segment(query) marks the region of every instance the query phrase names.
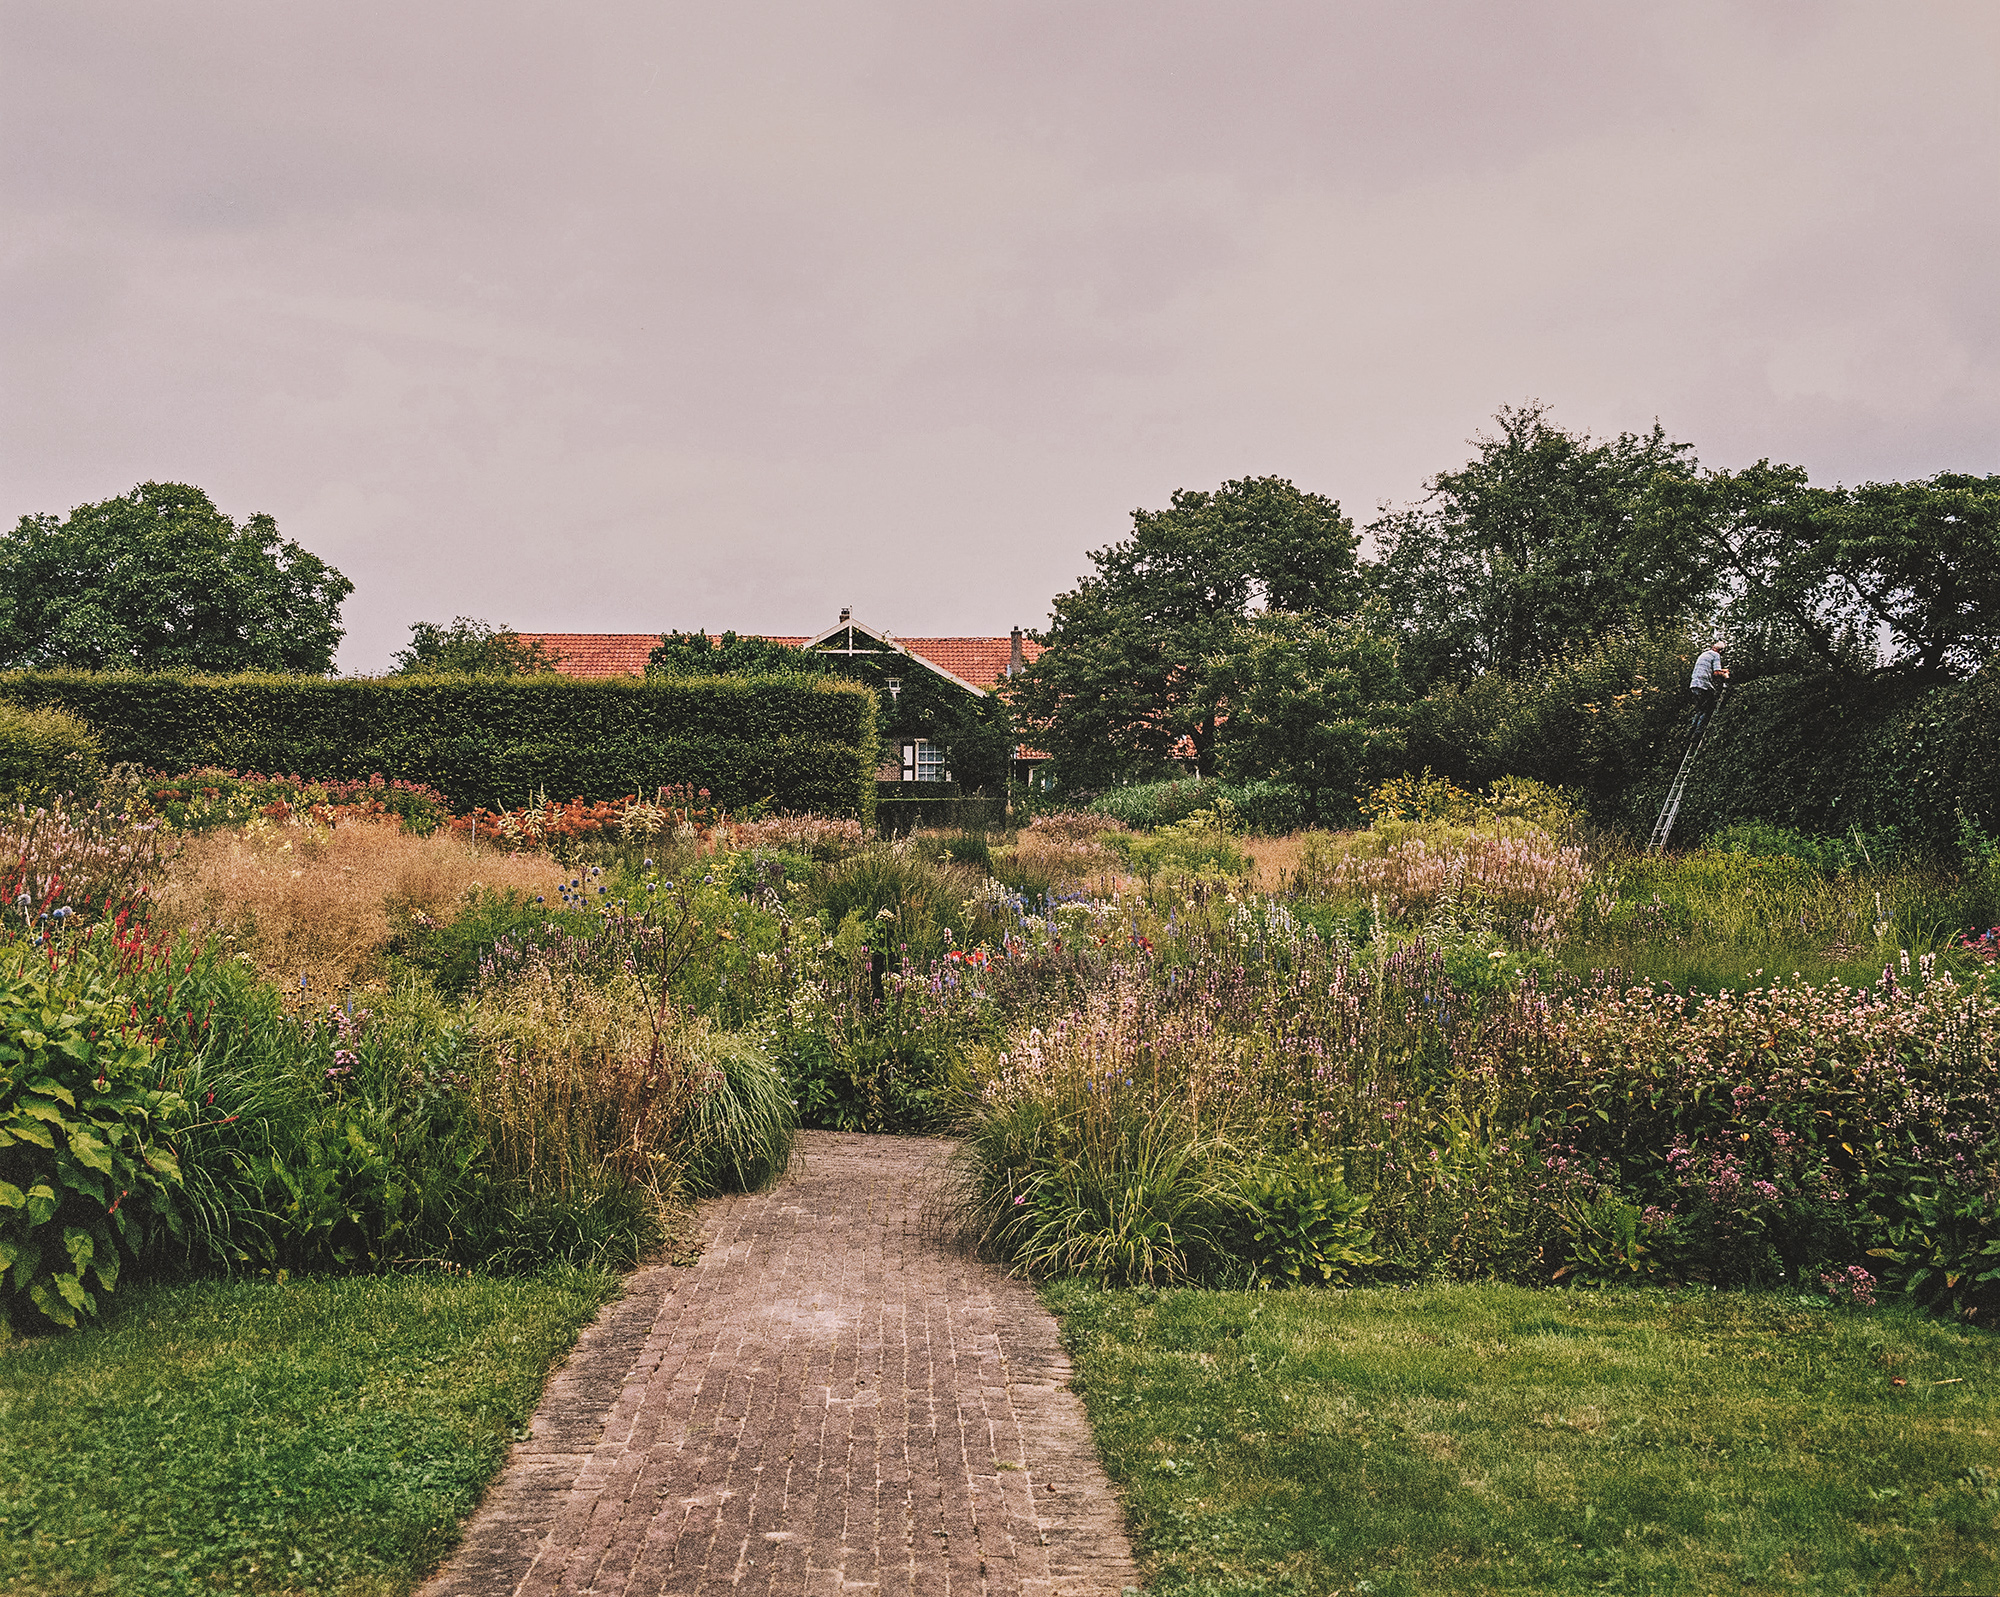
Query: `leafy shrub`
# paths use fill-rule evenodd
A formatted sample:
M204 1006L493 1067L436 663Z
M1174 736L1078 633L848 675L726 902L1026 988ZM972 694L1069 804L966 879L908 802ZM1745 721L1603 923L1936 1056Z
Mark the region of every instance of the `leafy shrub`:
M1929 1170L1913 1170L1883 1199L1886 1210L1883 1245L1867 1249L1889 1287L1928 1305L1991 1324L2000 1319L2000 1186L1993 1181L1990 1148L1984 1180L1975 1172L1954 1172L1942 1176Z
M116 1288L122 1256L141 1255L154 1231L178 1224L176 1200L182 1180L172 1141L186 1120L186 1103L155 1080L153 1050L131 1025L128 1005L95 981L69 982L18 943L0 964L0 1312L13 1322L32 1317L65 1327L97 1312L97 1295Z
M87 803L95 796L106 772L101 740L80 718L59 707L31 709L0 701L0 804L47 805L59 798Z
M1243 829L1262 835L1281 835L1305 825L1306 805L1300 790L1287 784L1265 781L1234 784L1211 778L1185 778L1120 788L1098 798L1091 806L1092 812L1138 830L1150 830L1180 823L1198 812L1227 804Z
M1420 775L1404 774L1379 784L1361 802L1361 811L1371 826L1384 821L1438 822L1471 828L1483 815L1478 795L1464 789L1426 768Z
M1251 1283L1260 1286L1330 1286L1344 1284L1353 1273L1382 1264L1380 1256L1370 1251L1374 1233L1361 1224L1370 1198L1348 1190L1339 1161L1309 1152L1247 1168L1236 1195L1240 1206L1227 1239L1228 1253L1245 1268Z
M1858 826L1842 837L1823 837L1758 819L1733 823L1710 834L1702 846L1710 853L1797 860L1826 876L1872 868L1895 860L1902 851L1899 837L1892 828L1866 834Z
M1595 811L1622 816L1631 791L1669 746L1678 759L1688 680L1700 647L1682 628L1623 628L1517 676L1491 671L1469 682L1440 684L1414 707L1408 741L1410 761L1467 784L1480 784L1508 772L1581 791Z
M1204 871L1240 876L1249 870L1249 858L1231 836L1235 818L1227 799L1218 799L1213 808L1196 810L1180 821L1161 826L1150 835L1119 833L1108 836L1106 845L1149 884L1165 870L1198 875Z

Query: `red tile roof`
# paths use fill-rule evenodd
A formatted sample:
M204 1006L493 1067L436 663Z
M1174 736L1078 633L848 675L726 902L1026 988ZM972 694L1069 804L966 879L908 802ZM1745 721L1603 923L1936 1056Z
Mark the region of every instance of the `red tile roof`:
M539 644L555 657L560 674L589 678L643 675L650 653L659 643L662 634L520 633L523 643ZM796 647L809 641L803 637L771 638L767 640Z
M1010 636L994 637L899 637L894 640L904 648L960 678L982 688L990 688L1004 678L1011 660L1012 641ZM1024 662L1031 663L1042 653L1042 646L1024 638L1022 645Z
M661 634L522 633L523 642L541 645L556 657L561 674L594 678L643 674L648 657ZM1012 636L994 637L897 638L893 641L934 665L980 688L989 688L1003 679L1011 659ZM1040 644L1023 639L1023 659L1030 664L1043 652ZM805 637L771 637L768 641L796 647L811 641Z

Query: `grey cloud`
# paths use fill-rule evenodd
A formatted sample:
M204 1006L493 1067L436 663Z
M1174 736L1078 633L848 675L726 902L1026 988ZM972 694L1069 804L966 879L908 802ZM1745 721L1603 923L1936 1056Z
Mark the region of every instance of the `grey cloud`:
M381 666L414 619L473 612L527 627L813 629L843 602L903 632L995 631L1037 619L1132 507L1229 476L1274 470L1367 512L1455 462L1496 405L1536 395L1598 432L1662 421L1718 465L1772 455L1845 480L1994 465L2000 370L1987 278L1997 242L1996 14L1985 4L1723 3L1639 9L1576 0L1311 3L660 6L0 3L0 471L6 515L72 506L154 476L200 482L235 514L262 509L357 580L345 665Z

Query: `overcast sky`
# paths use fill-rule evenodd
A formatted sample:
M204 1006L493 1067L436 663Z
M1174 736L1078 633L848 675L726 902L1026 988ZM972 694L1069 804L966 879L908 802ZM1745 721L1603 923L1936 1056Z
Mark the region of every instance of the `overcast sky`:
M1361 522L1456 464L1498 405L1544 398L1560 423L1602 434L1661 422L1716 467L1773 457L1841 482L2000 469L2000 4L1819 0L1212 3L985 0L833 4L177 3L0 0L0 516L68 509L152 479L196 483L237 518L259 510L354 580L342 669L381 670L414 621L469 614L531 630L818 632L840 608L907 636L1033 627L1137 507L1233 477L1273 473L1337 498Z

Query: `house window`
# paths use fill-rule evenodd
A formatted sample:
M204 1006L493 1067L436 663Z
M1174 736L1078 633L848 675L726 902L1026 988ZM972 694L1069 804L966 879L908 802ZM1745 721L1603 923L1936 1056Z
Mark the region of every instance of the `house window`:
M927 739L917 739L903 743L903 779L907 781L935 782L949 780L944 747Z

